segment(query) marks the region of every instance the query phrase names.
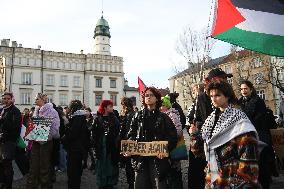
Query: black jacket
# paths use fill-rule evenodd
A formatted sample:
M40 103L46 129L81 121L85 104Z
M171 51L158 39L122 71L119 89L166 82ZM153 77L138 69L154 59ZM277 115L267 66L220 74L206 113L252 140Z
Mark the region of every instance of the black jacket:
M135 114L135 112L133 111L128 113L124 116L120 116L120 133L119 135L121 140L127 139L128 131L129 133L130 129L131 121L133 117Z
M213 110L210 97L204 92L197 97L197 104L196 101L188 115L188 119L189 123L198 122L198 125L200 129L202 125L210 114L214 111ZM196 114L196 118L194 118L194 114Z
M109 115L105 117L99 113L97 113L97 117L94 119L93 132L93 137L95 150L97 159L103 158L102 157L102 149L103 151L102 144L102 140L105 135L106 137L106 153L111 155L111 159L114 164L118 163L119 159L119 135L120 127L119 122L117 118L114 114L109 114Z
M87 153L89 146L89 132L87 126L86 119L85 115L75 115L70 118L65 131L65 135L63 138L63 140L66 145L67 152L76 152Z
M175 127L172 121L166 114L161 112L158 110L150 111L146 108L136 113L132 120L130 130L128 134L128 139L133 140L140 142L163 141L168 141L168 150L171 151L176 147L177 141L177 132ZM155 166L157 170L158 175L160 179L163 179L168 173L170 166L168 158L158 159L159 158L154 158ZM144 157L139 156L133 158L133 166L135 170L139 170L142 166L139 166L149 159L154 157Z
M180 105L176 102L172 103L172 108L176 109L177 110L178 110L180 118L180 121L182 125L182 129L185 128L186 120L186 118L182 109Z
M16 106L12 105L9 108L3 109L4 113L3 112L2 117L0 120L0 133L2 133L2 141L3 143L8 142L17 142L18 137L20 136L21 120L22 120L20 111Z

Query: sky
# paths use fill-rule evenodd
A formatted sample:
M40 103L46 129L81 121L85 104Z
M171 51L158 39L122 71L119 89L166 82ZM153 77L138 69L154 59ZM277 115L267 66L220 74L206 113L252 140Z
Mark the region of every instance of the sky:
M153 85L160 88L164 88L169 86L168 78L176 74L173 65L178 57L175 50L178 37L183 31L185 27L189 26L195 30L200 30L208 25L211 4L213 0L204 0L200 1L192 0L103 0L82 0L1 0L1 7L0 16L1 20L0 29L0 39L10 39L19 43L28 48L35 48L40 44L42 49L61 52L80 53L80 50L84 50L84 53L94 53L94 41L93 37L96 24L104 10L104 17L109 23L111 35L111 54L115 56L121 56L124 60L124 72L130 86L137 87L137 78L139 75L146 85ZM228 53L229 45L222 42L217 42L214 48L211 56L215 58Z

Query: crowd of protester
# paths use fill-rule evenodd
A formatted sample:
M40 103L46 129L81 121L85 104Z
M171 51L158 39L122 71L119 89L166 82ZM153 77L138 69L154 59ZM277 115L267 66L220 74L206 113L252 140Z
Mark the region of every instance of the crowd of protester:
M202 84L197 84L192 87L194 102L186 117L177 101L178 93L171 93L162 97L158 89L151 87L147 87L141 96L143 106L140 108L134 107L131 99L126 97L121 98L121 112L114 111L112 101L103 99L96 113L92 112L91 108L86 106L79 100L72 100L69 106L64 108L48 102L47 95L40 93L35 97L35 106L30 109L25 108L22 114L14 104L14 93L6 92L2 95L0 123L0 189L12 189L13 177L13 168L12 163L14 159L22 174L27 176L26 189L51 189L56 179L56 172L66 172L68 189L80 189L82 171L87 168L93 172L99 189L113 189L118 182L119 178L119 169L125 169L129 189L183 189L181 160L189 161L188 172L188 189L227 189L231 188L250 189L259 188L268 189L271 182L271 176L278 176L275 164L275 155L271 138L270 129L277 128L277 124L284 126L284 101L281 102L280 107L279 124L272 118L273 114L266 106L263 100L258 97L252 83L246 80L240 83L241 96L238 100L231 86L226 79L233 76L219 69L212 69ZM156 157L150 156L134 156L126 152L121 153L120 144L121 140L133 140L139 142L168 141L169 156L159 153ZM28 141L24 148L18 144L22 126L29 130L33 125L34 117L44 117L52 120L47 141ZM189 135L189 147L185 148L184 129Z

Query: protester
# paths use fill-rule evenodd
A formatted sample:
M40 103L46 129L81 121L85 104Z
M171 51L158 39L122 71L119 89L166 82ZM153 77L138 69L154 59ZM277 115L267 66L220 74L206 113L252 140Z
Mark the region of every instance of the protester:
M210 98L206 93L206 92L199 91L198 93L199 93L195 102L191 110L188 115L188 121L190 125L190 127L195 125L200 130L202 125L213 110ZM202 156L195 156L191 150L190 148L189 151L189 155L188 178L188 188L191 189L204 189L205 183L205 176L204 169L207 164L206 159L205 161L204 155ZM204 81L204 86L205 90L208 87L209 83L216 80L219 81L226 81L228 77L232 77L232 74L227 74L222 70L219 68L215 68L210 71ZM199 145L203 146L202 141L199 141Z
M47 103L47 99L48 99L46 94L38 93L35 99L36 106L33 117L42 117L52 119L52 125L51 123L48 139L46 142L41 142L33 141L31 154L30 167L29 175L28 176L26 189L37 189L40 185L42 189L48 189L52 188L51 174L53 142L52 140L60 138L59 132L60 120L57 111L53 107L52 103Z
M65 133L65 137L63 137L64 143L66 145L67 157L67 167L68 185L68 189L79 189L80 187L83 168L83 160L87 155L89 144L89 132L87 126L86 115L86 111L82 110L83 106L80 100L72 100L69 105L70 115L69 123Z
M17 141L20 135L21 117L21 113L18 108L14 104L14 98L13 93L5 92L2 97L3 108L0 115L0 188L7 189L12 189L13 176L14 174L12 165L12 161L15 157Z
M93 145L94 141L92 141L94 133L93 132L93 124L94 118L92 114L92 110L88 107L87 107L84 109L86 113L87 128L88 127L90 138L90 144L88 153L91 159L91 164L89 168L91 170L95 170L96 159L95 158L95 151L93 147ZM87 165L87 158L84 163L85 163L85 168Z
M161 112L163 112L167 114L171 119L175 126L177 131L178 140L182 139L183 140L184 140L183 136L182 125L180 121L179 113L176 109L172 108L171 101L170 103L170 98L167 94L165 97L162 97L162 101ZM171 161L170 180L170 189L183 189L183 185L181 168L181 164L180 160L173 159L171 156Z
M126 97L123 97L121 100L121 104L122 108L120 116L120 126L121 124L120 133L120 140L127 140L127 135L130 129L130 127L131 121L135 113L133 107L133 103L131 99ZM128 186L129 184L129 189L134 189L135 174L132 166L131 159L132 158L126 157L122 157L122 164L126 165L125 166L126 175Z
M22 121L23 123L22 124L26 127L28 127L28 125L30 121L30 110L27 108L25 108L23 112Z
M242 111L244 111L256 129L258 133L260 140L268 145L260 154L259 163L259 180L263 188L264 189L269 189L271 178L271 174L277 176L275 161L275 154L272 145L272 139L270 131L272 127L273 122L267 121L266 117L266 113L267 109L263 100L256 94L256 90L251 82L247 80L241 81L241 86L240 88L242 97L238 100L241 107Z
M128 137L131 140L141 142L164 141L168 141L168 150L170 151L176 146L177 142L177 132L175 127L173 123L169 117L164 113L160 112L160 108L162 104L160 92L156 88L152 87L147 87L144 92L142 96L144 109L135 114ZM155 189L164 189L169 187L168 179L170 168L169 158L165 157L165 154L160 154L156 157L150 157L136 156L132 157L133 159L133 164L135 172L135 189ZM123 155L128 156L128 154L126 153Z
M207 88L207 92L211 99L212 103L216 109L212 112L203 125L201 131L195 126L191 126L189 132L193 140L200 138L204 140L205 144L204 148L198 145L192 145L192 152L196 155L202 154L202 149L204 149L208 165L206 171L206 184L205 188L209 189L224 188L259 188L258 181L257 142L257 133L254 127L246 115L241 111L235 108L234 105L237 101L236 97L231 86L227 82L221 81L212 81Z
M182 123L182 129L185 128L186 120L186 118L181 107L177 102L176 100L179 95L179 93L173 92L175 93L171 93L169 94L171 105L172 103L172 108L176 109L177 111L178 109L181 125Z
M96 182L100 189L112 189L114 185L116 185L118 181L119 171L118 167L119 157L119 148L118 143L120 127L119 122L117 118L113 112L113 102L109 100L103 100L100 105L98 111L97 116L94 121L94 134L95 148L97 160L96 165Z

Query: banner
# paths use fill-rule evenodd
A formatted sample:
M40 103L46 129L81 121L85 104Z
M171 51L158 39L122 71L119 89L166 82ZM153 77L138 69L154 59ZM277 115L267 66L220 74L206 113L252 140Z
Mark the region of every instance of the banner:
M52 119L48 118L40 117L34 117L32 120L32 128L27 129L30 131L27 134L26 132L26 137L24 137L28 140L34 141L43 142L48 140L49 133L51 124L52 124Z
M284 163L284 128L280 128L276 129L272 129L270 130L272 138L273 146L277 156L278 156L281 162Z
M162 141L144 142L140 142L129 140L122 140L121 143L121 151L122 153L126 153L130 155L147 156L157 156L158 154L162 154L166 157L168 157L169 153L168 152L168 141Z

